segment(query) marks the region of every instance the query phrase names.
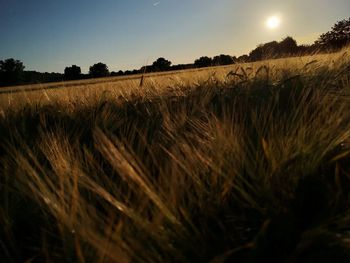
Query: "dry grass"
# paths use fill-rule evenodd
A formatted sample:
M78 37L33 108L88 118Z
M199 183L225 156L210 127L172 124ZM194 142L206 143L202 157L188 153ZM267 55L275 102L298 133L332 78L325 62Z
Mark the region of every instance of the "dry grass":
M128 262L327 262L344 262L349 259L350 151L350 83L349 56L343 53L333 55L284 59L145 78L145 86L140 89L138 79L57 89L1 95L0 136L0 195L0 253L5 262L31 261Z

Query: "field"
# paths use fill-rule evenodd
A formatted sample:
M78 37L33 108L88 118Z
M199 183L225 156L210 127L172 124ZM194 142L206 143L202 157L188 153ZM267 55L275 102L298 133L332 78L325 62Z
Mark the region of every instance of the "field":
M4 87L0 89L0 110L19 108L23 107L28 104L45 105L51 105L54 103L70 105L70 107L84 103L90 104L98 102L103 93L103 97L121 97L130 99L135 96L139 97L150 96L159 96L165 93L169 93L173 95L182 95L187 90L197 86L214 76L219 81L224 83L227 79L227 74L232 71L242 75L246 74L247 79L254 77L257 70L263 66L269 67L269 77L278 80L287 76L283 75L288 74L292 76L299 74L303 74L304 69L308 71L319 67L326 66L331 68L336 67L339 61L348 62L350 55L345 51L330 55L326 54L320 54L312 56L297 57L277 59L267 61L232 65L188 70L154 73L145 74L142 88L140 88L141 75L134 75L126 77L114 77L43 84L29 85L13 87ZM240 72L243 68L244 72Z
M7 262L243 262L350 262L350 56L347 49L335 54L288 58L206 69L145 75L140 86L141 76L48 84L0 89L0 237L0 258Z

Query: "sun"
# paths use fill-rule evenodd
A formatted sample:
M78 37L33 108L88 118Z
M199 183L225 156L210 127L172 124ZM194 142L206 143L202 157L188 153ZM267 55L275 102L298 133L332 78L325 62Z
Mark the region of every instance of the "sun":
M266 24L267 28L271 29L272 30L276 29L280 26L281 22L281 19L277 16L273 16L269 17L266 21Z

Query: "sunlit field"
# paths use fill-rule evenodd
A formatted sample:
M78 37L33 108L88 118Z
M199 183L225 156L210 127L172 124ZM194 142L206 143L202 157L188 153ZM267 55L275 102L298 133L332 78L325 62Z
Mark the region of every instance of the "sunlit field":
M335 54L288 58L197 70L140 75L122 79L111 78L7 88L0 89L0 227L0 259L4 262L283 262L350 262L350 55L348 49Z
M345 63L350 60L350 55L346 49L335 54L321 54L310 56L297 57L277 59L260 62L246 63L215 67L155 73L149 73L124 77L114 77L43 84L28 85L13 87L6 87L0 88L0 110L4 110L10 108L22 107L26 104L46 105L54 103L64 103L72 106L81 104L80 102L90 104L100 100L101 96L105 97L124 98L129 98L135 96L158 96L162 93L175 95L179 95L191 88L196 87L203 82L207 81L209 77L213 77L222 83L228 82L227 74L231 72L241 74L246 78L251 78L256 76L257 71L263 67L267 67L269 71L268 73L271 80L279 80L287 74L292 75L302 74L306 71L310 71L323 67L333 69L339 66L339 60Z

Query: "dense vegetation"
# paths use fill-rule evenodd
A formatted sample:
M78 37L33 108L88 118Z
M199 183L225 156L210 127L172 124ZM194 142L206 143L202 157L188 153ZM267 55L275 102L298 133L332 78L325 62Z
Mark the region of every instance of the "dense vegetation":
M350 78L349 59L344 55L337 60L330 58L327 64L312 61L299 70L286 66L282 71L264 65L256 70L238 67L221 80L212 75L192 88L175 83L165 94L144 93L133 97L116 97L104 93L96 103L66 105L53 102L45 106L31 104L1 111L0 118L0 257L5 262L43 261L62 262L342 262L349 262L350 178Z
M237 63L257 61L274 58L279 58L283 57L308 55L323 52L333 52L338 51L350 43L350 18L339 21L335 24L330 31L322 35L311 45L298 45L296 41L291 37L287 37L280 41L274 41L259 45L247 55L242 55L238 57L234 56L221 54L212 58L207 56L203 56L195 60L194 63L186 64L172 65L171 61L167 60L163 57L159 58L150 65L143 66L141 69L127 70L126 71L110 72L107 65L101 62L95 64L90 67L88 74L82 74L79 66L75 65L69 66L64 69L64 74L56 73L41 73L34 71L24 71L24 67L21 61L12 59L0 60L0 86L7 86L23 84L29 84L49 82L54 82L66 80L72 80L113 76L118 76L154 72L206 67L213 66L228 65Z

